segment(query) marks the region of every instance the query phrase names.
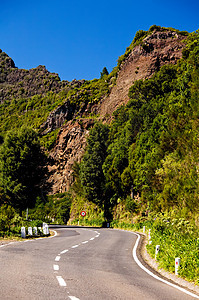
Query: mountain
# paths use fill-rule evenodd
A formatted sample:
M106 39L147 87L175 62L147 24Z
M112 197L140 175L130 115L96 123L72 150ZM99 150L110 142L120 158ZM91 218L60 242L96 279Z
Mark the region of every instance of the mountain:
M183 41L185 38L184 34L185 33L181 34L175 31L169 30L156 29L151 33L150 33L139 43L127 51L128 55L124 55L125 59L120 63L120 67L117 76L116 85L112 89L110 95L104 99L100 104L99 111L100 115L112 114L116 109L116 108L122 104L126 104L129 100L128 93L130 88L136 80L149 78L156 72L165 64L177 64L178 59L182 57L182 50L185 45Z
M0 103L2 103L6 100L9 100L15 98L28 98L34 95L44 94L50 91L56 93L62 89L67 83L67 82L60 80L59 76L55 73L51 73L46 70L45 66L39 66L35 68L28 70L22 69L18 69L15 65L14 61L4 52L0 48Z
M5 53L0 50L0 123L1 135L4 136L8 130L14 127L18 128L24 123L31 125L39 131L44 145L48 149L49 153L48 167L50 171L51 175L49 179L52 185L52 193L65 192L69 187L73 181L72 166L75 161L80 162L83 155L89 130L97 120L110 123L112 119L112 114L119 106L127 104L129 100L129 88L138 80L150 78L164 65L171 64L175 65L182 56L182 51L185 46L184 40L187 38L188 33L172 29L163 28L154 25L147 31L142 30L138 31L132 43L118 60L118 64L109 75L106 75L101 78L90 81L82 80L69 82L65 81L61 81L58 75L50 72L43 66L28 70L18 69L12 59Z
M112 114L120 105L126 104L129 100L129 89L136 80L149 78L164 65L169 64L176 64L178 60L182 57L182 50L185 46L183 41L186 37L185 35L175 31L162 29L156 29L152 32L149 32L139 45L132 45L132 49L127 49L127 54L124 55L124 59L120 63L116 76L111 76L111 82L116 81L114 85L111 88L109 93L96 104L91 107L91 112L99 115L98 119L110 122ZM80 161L86 144L86 138L88 133L88 129L92 124L91 120L84 119L80 126L80 121L70 122L63 126L58 135L56 147L50 152L50 158L54 158L49 169L54 171L49 180L53 183L53 192L63 192L67 190L73 180L72 173L72 166L75 161ZM77 146L77 139L79 140L78 147Z

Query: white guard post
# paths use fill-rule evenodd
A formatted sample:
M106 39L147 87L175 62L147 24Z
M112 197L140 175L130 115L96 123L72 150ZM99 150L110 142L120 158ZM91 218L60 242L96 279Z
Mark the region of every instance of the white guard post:
M21 236L22 238L26 238L26 231L25 227L21 227Z
M44 222L43 223L43 234L44 232L45 226L48 224Z
M151 240L151 229L149 229L148 236L148 240Z
M49 226L46 224L43 229L43 231L44 235L48 235L49 233Z
M160 249L160 245L156 245L155 256L155 260L157 257L158 253Z
M32 227L28 227L28 235L32 236Z
M149 229L148 237L149 243L150 245L152 243L151 236L151 229Z
M178 274L180 263L180 258L178 257L179 258L175 258L175 275L179 275Z

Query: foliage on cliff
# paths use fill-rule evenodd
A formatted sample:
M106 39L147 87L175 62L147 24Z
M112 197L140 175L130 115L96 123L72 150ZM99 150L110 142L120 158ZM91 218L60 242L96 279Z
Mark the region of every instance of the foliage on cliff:
M149 211L164 211L178 208L180 213L186 217L199 213L198 199L199 195L198 155L199 149L199 128L198 124L199 106L199 30L189 35L186 48L183 52L183 58L175 65L164 66L149 79L136 81L129 91L130 102L125 106L121 106L114 114L114 120L110 126L107 144L106 157L95 162L103 173L105 180L106 192L109 196L108 202L117 203L118 199L125 199L132 191L140 200L140 211L147 216ZM83 167L79 178L84 174L83 187L84 191L95 182L88 175L90 183L86 183ZM87 151L82 161L88 161L93 154ZM88 149L93 144L92 135L88 140Z

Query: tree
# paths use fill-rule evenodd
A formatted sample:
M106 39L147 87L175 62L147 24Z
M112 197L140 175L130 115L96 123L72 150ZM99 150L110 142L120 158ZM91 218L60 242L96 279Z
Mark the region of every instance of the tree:
M80 175L81 181L84 191L85 197L90 201L97 204L101 207L108 207L105 202L106 198L106 185L105 178L102 167L106 157L108 136L109 131L108 126L101 123L96 123L94 127L90 131L89 136L87 140L87 145L86 152L81 163L80 168Z
M100 71L101 77L99 78L103 78L104 75L109 75L109 73L106 67L104 67L102 71L101 73Z
M1 185L3 189L4 193L9 199L10 204L16 209L22 212L25 208L34 206L36 197L39 193L40 189L40 182L44 175L44 170L42 166L44 159L44 154L40 147L40 144L38 140L37 134L32 128L23 127L18 131L14 131L8 133L2 146L0 150L0 161Z

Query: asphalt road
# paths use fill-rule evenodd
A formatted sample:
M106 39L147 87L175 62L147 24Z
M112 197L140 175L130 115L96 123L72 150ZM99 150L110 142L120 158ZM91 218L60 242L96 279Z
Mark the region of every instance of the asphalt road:
M141 269L133 259L132 252L137 236L129 232L110 229L78 228L69 227L63 228L56 228L58 235L52 238L47 238L24 242L19 242L0 247L0 300L11 300L15 299L26 300L60 300L65 299L78 300L108 300L117 299L126 300L130 299L143 300L189 300L194 298L177 289L157 280Z

